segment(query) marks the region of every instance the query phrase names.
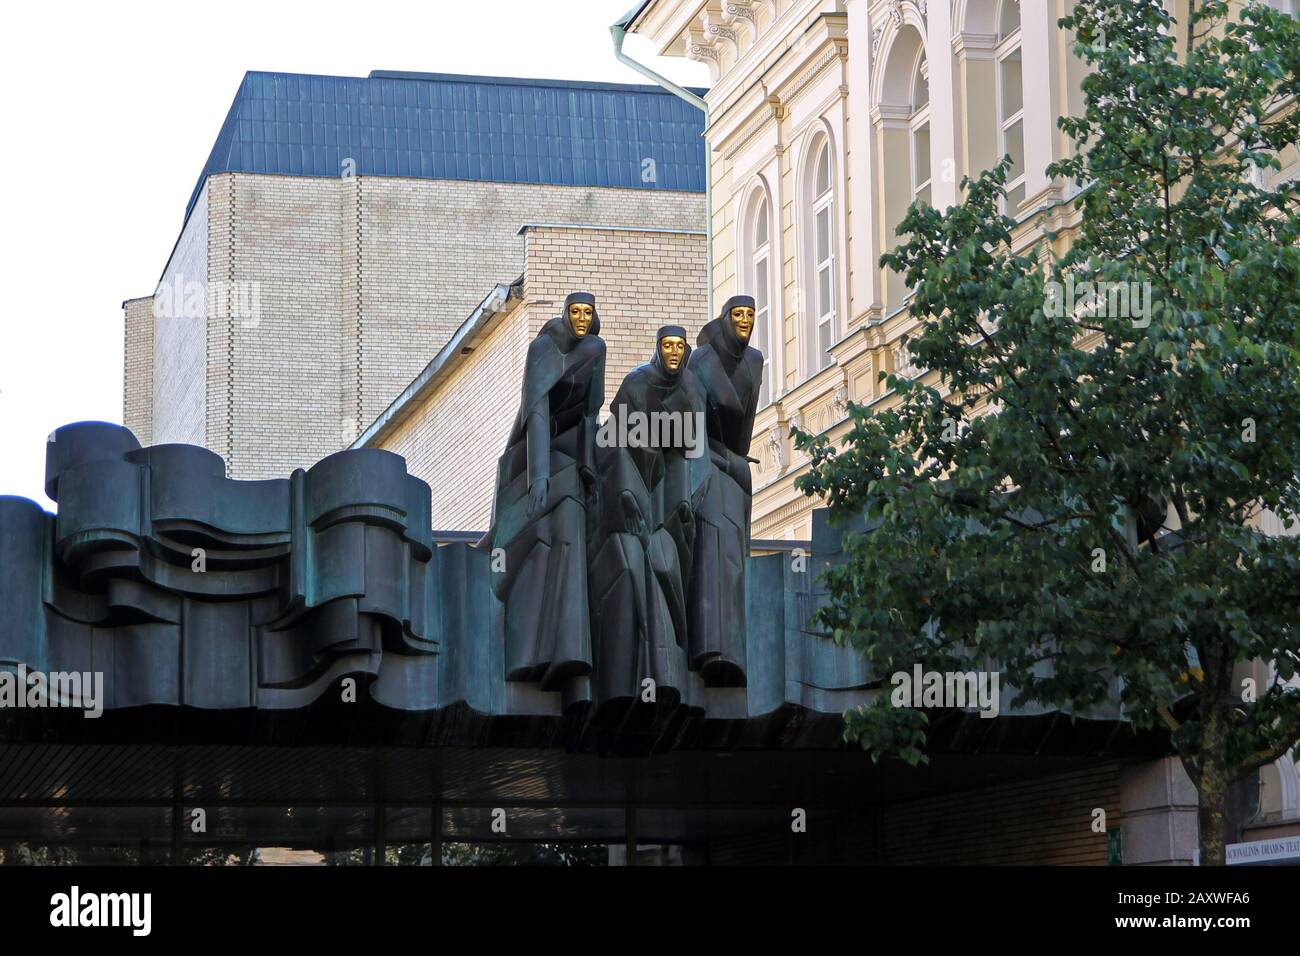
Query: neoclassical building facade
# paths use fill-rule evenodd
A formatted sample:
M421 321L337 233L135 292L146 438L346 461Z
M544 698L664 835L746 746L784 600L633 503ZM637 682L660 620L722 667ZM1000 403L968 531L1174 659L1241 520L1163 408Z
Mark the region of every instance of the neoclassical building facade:
M880 256L897 243L896 228L914 199L944 208L958 202L961 181L1012 157L1005 212L1019 223L1012 236L1018 252L1039 246L1049 232L1064 245L1077 221L1072 184L1052 180L1044 170L1075 148L1056 120L1082 111L1085 64L1072 53L1072 38L1058 26L1073 0L648 0L629 28L651 40L662 55L678 55L707 64L712 75L705 129L711 164L709 191L714 301L749 292L758 305L753 343L766 353L765 383L755 424L753 537L809 539L813 502L793 486L808 461L792 447L791 428L840 436L847 430L847 403L885 409L893 396L880 373L921 376L900 340L913 325L902 278L879 266ZM1260 772L1258 806L1249 840L1300 836L1300 774L1286 756ZM1147 766L1151 807L1128 807L1133 819L1160 813L1180 846L1195 845L1194 792L1175 758ZM1286 151L1277 179L1300 178L1300 153ZM1300 16L1300 0L1267 0L1279 10ZM1164 0L1180 23L1187 17L1188 0ZM1257 680L1271 680L1270 664L1255 662ZM1277 520L1265 514L1264 526L1284 534Z
M878 266L880 255L896 245L896 225L917 198L943 208L958 201L961 180L993 166L1003 154L1013 157L1006 212L1020 223L1015 242L1027 249L1048 231L1069 233L1072 185L1051 180L1044 171L1073 148L1056 119L1081 109L1085 65L1071 52L1072 38L1057 26L1072 0L652 0L635 17L629 29L650 39L659 53L707 63L712 77L705 131L711 158L710 197L714 300L741 292L755 295L758 311L754 342L768 358L755 435L753 534L758 538L809 538L813 503L793 486L806 462L791 443L791 427L833 434L845 428L848 402L877 407L892 397L879 373L919 374L899 340L911 325L902 278ZM1178 16L1188 0L1166 0ZM1272 0L1283 9L1296 8L1298 0Z

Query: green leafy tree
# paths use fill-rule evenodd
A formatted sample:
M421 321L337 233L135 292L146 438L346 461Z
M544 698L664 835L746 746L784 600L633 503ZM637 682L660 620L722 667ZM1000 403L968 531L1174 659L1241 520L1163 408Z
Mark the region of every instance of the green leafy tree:
M1268 512L1293 534L1300 513L1300 208L1295 181L1270 186L1281 152L1297 143L1297 115L1288 104L1300 89L1300 31L1295 20L1254 3L1232 17L1226 0L1194 1L1184 23L1174 23L1159 0L1080 0L1060 25L1074 34L1075 52L1094 68L1084 81L1085 110L1059 124L1082 148L1047 172L1079 186L1080 223L1064 243L1044 241L1025 255L1012 254L1012 222L999 213L1009 161L963 185L963 202L945 212L915 204L898 229L902 244L881 263L905 275L919 327L907 344L917 363L934 373L909 382L890 376L899 404L878 414L853 406L849 433L838 450L823 437L798 436L812 463L800 489L824 498L838 526L866 517L871 530L846 535L847 562L829 572L821 624L863 651L879 676L912 669L969 670L975 660L997 669L1021 700L1087 713L1118 696L1127 717L1140 727L1164 727L1198 791L1202 861L1222 865L1228 784L1286 753L1300 735L1300 694L1288 691L1300 652L1300 538L1260 530ZM873 752L924 761L925 712L892 706L886 692L872 706L846 715L849 735ZM1243 679L1252 664L1265 678L1253 690Z

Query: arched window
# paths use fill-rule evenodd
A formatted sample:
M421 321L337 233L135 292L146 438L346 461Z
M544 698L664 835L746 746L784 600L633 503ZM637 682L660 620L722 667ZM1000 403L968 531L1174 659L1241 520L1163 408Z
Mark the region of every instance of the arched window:
M820 371L831 363L830 347L835 343L835 293L834 214L833 161L828 137L822 136L814 147L810 213L811 221L811 239L810 260L812 267L812 290L809 313L812 319L811 362L812 371Z
M930 116L929 103L928 68L923 50L920 50L914 72L911 90L911 114L909 118L911 165L912 200L931 204Z
M996 87L999 129L998 142L998 156L1010 155L1011 165L1007 175L1005 213L1013 217L1018 214L1025 200L1025 177L1022 62L1019 0L1001 0L998 13L998 45L996 51Z
M772 372L771 343L780 341L780 336L772 334L771 283L771 219L770 204L766 193L761 187L754 190L749 215L750 228L748 274L746 284L755 301L755 320L751 344L763 354L763 369L758 404L760 408L768 404L773 393L771 382Z
M909 22L902 26L883 50L876 85L876 104L872 111L878 178L876 182L878 215L875 222L878 247L884 251L894 250L904 239L896 232L913 202L932 203L931 114L928 61L923 38L916 26ZM887 311L901 306L908 294L904 276L881 265L880 279L881 301Z

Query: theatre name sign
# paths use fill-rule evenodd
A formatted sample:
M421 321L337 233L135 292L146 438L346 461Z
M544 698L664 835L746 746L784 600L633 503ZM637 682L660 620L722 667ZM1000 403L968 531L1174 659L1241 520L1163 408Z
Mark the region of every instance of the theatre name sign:
M1228 865L1252 865L1273 864L1300 865L1300 835L1242 843L1230 844L1226 849L1226 861Z

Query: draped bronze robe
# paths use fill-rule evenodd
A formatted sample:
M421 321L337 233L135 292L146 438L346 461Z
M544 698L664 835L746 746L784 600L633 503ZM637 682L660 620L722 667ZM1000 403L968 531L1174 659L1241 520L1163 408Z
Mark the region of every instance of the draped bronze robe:
M695 514L694 560L689 595L690 668L699 671L708 686L745 686L745 571L749 548L749 529L752 493L749 451L763 367L762 353L743 342L735 332L729 317L733 305L754 305L751 297L737 296L727 300L720 316L703 327L688 366L704 389L711 475Z
M701 494L708 475L707 456L690 457L681 445L643 447L597 447L602 507L600 544L592 563L592 617L596 659L595 696L600 719L626 710L626 704L642 698L647 678L652 681L658 711L692 703L699 694L690 687L700 682L687 667L688 593L694 544L694 498ZM677 422L703 425L704 392L683 362L675 372L665 368L657 347L653 360L628 374L612 402L610 427L630 415L674 414ZM685 336L685 331L670 326L659 333ZM701 446L706 439L702 433L693 436Z
M564 692L566 705L589 696L577 680L589 674L593 666L588 605L587 545L593 519L596 415L603 403L605 344L599 337L598 315L586 336L577 336L567 318L567 299L564 314L549 321L530 345L527 354L521 404L505 451L499 460L493 526L486 539L494 549L504 549L504 570L494 572L493 588L505 607L505 664L507 680L538 682L542 690ZM550 480L545 506L529 517L530 489L541 478Z

